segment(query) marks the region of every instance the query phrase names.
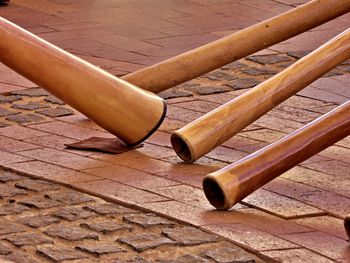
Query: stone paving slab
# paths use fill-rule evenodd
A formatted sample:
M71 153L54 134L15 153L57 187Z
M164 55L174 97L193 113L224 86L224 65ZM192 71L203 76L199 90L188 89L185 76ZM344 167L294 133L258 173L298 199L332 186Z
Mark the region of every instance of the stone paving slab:
M159 131L146 141L144 147L119 155L114 155L67 149L64 145L94 136L112 137L97 125L22 77L0 64L0 158L0 166L15 170L33 177L74 187L92 195L151 211L178 221L172 221L177 227L180 220L219 235L270 261L299 262L347 262L349 258L349 246L341 224L342 220L349 212L348 175L350 142L347 138L284 174L227 212L214 212L201 191L201 180L205 175L247 155L280 138L348 100L350 96L349 61L345 62L258 120L243 131L192 165L181 163L172 150L169 141L170 132L201 116L210 110L236 97L280 71L349 26L349 14L308 32L174 88L159 94L168 101L168 114ZM211 0L99 1L87 0L75 2L12 0L9 6L0 8L0 14L44 38L114 74L120 76L227 35L237 30L288 10L307 1L301 0L270 0L266 1L246 0ZM134 233L146 233L148 222L160 222L152 216L142 222L142 216L131 217L127 209L113 210L100 199L85 195L81 200L78 193L64 188L50 190L43 196L29 187L23 188L24 179L13 174L0 176L2 184L8 185L1 201L0 216L6 219L19 218L18 224L26 230L35 228L35 234L50 240L36 247L27 244L17 248L8 240L0 240L0 250L9 259L25 262L22 255L28 255L38 261L96 262L96 258L110 262L113 257L122 262L147 262L157 258L161 262L226 262L238 250L237 258L250 262L251 254L241 254L238 247L215 242L192 247L179 247L169 244L137 253L130 245L118 243L115 233L130 235L130 228L138 230ZM152 225L151 235L156 234L157 242L137 240L137 244L156 244L164 239L163 229L169 225ZM83 238L83 241L64 241L59 237L68 234L57 227L48 232L57 238L43 233L54 226L67 226L76 229L68 239ZM31 238L20 233L13 241L31 242ZM112 216L113 224L105 225ZM15 189L27 192L20 195ZM50 207L55 202L62 205Z

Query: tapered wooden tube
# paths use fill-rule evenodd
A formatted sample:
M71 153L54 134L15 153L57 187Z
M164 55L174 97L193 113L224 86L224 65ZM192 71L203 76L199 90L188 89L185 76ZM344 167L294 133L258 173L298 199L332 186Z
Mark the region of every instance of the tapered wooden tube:
M313 0L292 10L237 32L231 35L162 62L130 74L123 77L123 79L147 90L157 93L165 90L179 84L195 78L227 64L283 41L324 23L344 14L350 11L350 1L346 0Z
M349 135L350 135L350 101L347 102L325 115L274 143L256 152L241 160L205 177L203 181L203 188L206 196L212 205L218 209L228 209L251 193L289 169Z
M243 129L270 110L291 96L296 93L333 68L350 57L350 30L347 30L283 71L233 100L212 111L191 123L173 133L171 137L172 146L178 155L186 162L192 162L204 155Z
M157 96L124 81L76 57L41 39L10 22L0 17L0 61L17 72L64 101L93 120L99 125L119 138L129 145L135 145L147 138L161 123L164 117L166 109L164 101Z
M344 223L345 230L349 238L350 241L350 214L345 218Z

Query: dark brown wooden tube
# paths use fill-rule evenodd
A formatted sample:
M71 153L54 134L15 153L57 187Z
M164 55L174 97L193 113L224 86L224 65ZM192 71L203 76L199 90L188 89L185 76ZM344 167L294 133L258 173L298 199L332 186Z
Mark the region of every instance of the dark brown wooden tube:
M261 50L297 35L322 24L346 13L350 11L350 1L344 0L313 0L294 9L277 16L244 29L226 37L210 43L162 62L127 75L121 78L144 89L157 93L197 77Z
M344 224L345 230L348 236L348 237L350 241L350 213L344 220Z
M350 30L347 30L305 57L295 63L283 71L233 100L210 112L198 119L173 133L171 137L171 141L174 149L179 156L186 162L193 162L230 138L279 104L305 87L339 64L350 57Z
M218 209L228 209L251 193L291 168L349 135L350 135L350 100L325 115L274 143L216 172L210 174L205 177L203 181L203 188L206 196L210 203Z
M0 17L0 61L17 72L64 101L93 120L99 125L121 139L129 145L135 145L142 141L154 132L161 123L164 117L166 109L164 101L157 96L124 81L78 58L39 38L27 31Z

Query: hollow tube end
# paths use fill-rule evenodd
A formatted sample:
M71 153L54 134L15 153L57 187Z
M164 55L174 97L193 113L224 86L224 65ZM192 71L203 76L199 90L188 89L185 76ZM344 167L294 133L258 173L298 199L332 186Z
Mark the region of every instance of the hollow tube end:
M227 198L227 197L224 190L214 177L210 175L207 175L203 180L202 184L204 192L206 197L210 203L212 205L218 210L227 210L231 208L232 206Z
M347 234L349 239L350 239L350 213L344 220L344 224L345 230Z
M179 134L175 132L171 136L171 143L173 148L176 153L184 162L188 163L192 163L196 160L193 152L189 143Z

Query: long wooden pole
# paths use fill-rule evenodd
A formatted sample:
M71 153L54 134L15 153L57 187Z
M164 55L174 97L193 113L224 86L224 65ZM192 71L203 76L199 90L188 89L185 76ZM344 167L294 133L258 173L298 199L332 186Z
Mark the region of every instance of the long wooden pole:
M277 16L244 29L226 37L210 43L162 62L127 75L121 78L144 89L157 93L202 75L237 60L304 32L342 15L350 11L350 1L346 0L313 0L294 9Z
M192 162L209 152L217 146L224 142L285 100L305 87L336 66L350 57L350 29L349 29L328 42L316 50L278 74L245 93L233 100L210 112L198 119L173 133L171 137L171 141L174 149L181 158L187 162Z
M17 72L64 101L93 120L102 127L130 145L135 145L147 138L161 123L164 117L166 109L164 101L157 96L124 81L70 54L6 20L0 16L0 61Z
M350 135L350 100L332 111L274 143L256 152L241 160L205 177L203 181L203 188L206 196L212 205L218 209L228 209L248 195L284 172L349 135Z

